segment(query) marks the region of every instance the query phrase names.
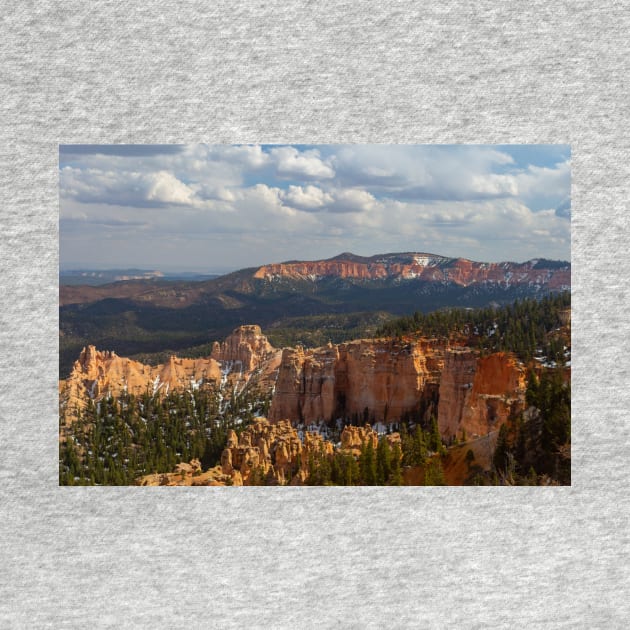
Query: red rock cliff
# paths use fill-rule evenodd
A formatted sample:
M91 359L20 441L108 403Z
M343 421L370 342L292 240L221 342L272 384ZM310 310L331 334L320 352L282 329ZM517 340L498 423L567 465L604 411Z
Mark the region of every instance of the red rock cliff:
M485 434L496 429L507 420L511 410L523 405L526 385L525 369L511 353L497 353L484 357L479 357L478 353L469 349L450 349L446 354L446 359L440 381L438 413L438 424L441 434L445 437L460 436L464 430L468 437Z
M272 422L285 418L307 424L330 420L342 416L363 416L367 407L370 419L394 423L407 413L416 411L439 390L437 414L440 431L447 438L466 432L470 436L494 430L508 418L511 410L523 404L525 388L525 370L512 354L497 353L481 358L474 349L446 347L445 343L432 340L418 340L409 342L389 340L360 340L306 351L301 348L284 350L269 416Z
M245 325L237 328L221 343L215 342L212 349L211 358L217 361L240 363L243 370L249 372L263 365L271 356L277 352L262 333L261 328L256 325Z
M284 350L273 400L269 416L272 421L287 417L294 421L302 420L306 423L329 420L340 415L363 414L366 407L377 420L394 421L400 419L402 415L417 408L430 385L437 386L442 365L444 343L424 340L407 343L390 340L358 340L352 342L305 351L301 348Z

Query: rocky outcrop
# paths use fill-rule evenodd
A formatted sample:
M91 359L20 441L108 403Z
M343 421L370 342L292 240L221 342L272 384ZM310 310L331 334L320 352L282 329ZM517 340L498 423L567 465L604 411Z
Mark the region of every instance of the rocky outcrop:
M465 432L470 436L494 430L523 404L526 381L525 369L511 353L496 353L483 358L474 349L449 346L444 341L419 339L413 340L361 340L307 351L301 348L284 349L274 396L269 414L271 422L286 417L295 423L311 424L343 417L390 423L398 421L407 414L417 415L419 410L437 415L440 432L447 439Z
M302 484L308 476L308 463L311 456L332 457L334 449L332 443L326 441L318 434L306 432L303 442L289 421L282 420L273 424L262 418L241 433L240 438L233 430L229 433L227 443L221 457L221 470L223 475L227 477L232 485L252 485L263 481L268 485Z
M242 481L236 476L224 475L220 466L216 466L203 472L199 460L193 460L189 463L181 463L176 466L174 472L162 473L155 473L139 477L135 481L135 485L142 486L213 486L242 485Z
M358 458L364 445L367 446L370 442L375 450L378 445L378 435L368 423L363 427L349 425L344 428L341 434L341 450L349 453Z
M421 339L407 342L394 340L362 340L345 344L340 352L341 356L338 372L338 393L345 398L345 407L348 414L363 414L367 408L371 419L382 420L386 423L399 420L407 413L418 409L424 399L430 392L432 387L437 385L442 367L445 342L441 341Z
M84 408L88 400L98 400L107 395L117 396L124 392L141 396L144 392L165 394L174 390L192 389L208 382L219 382L221 378L221 368L218 362L213 359L181 359L171 355L167 363L154 366L150 366L127 358L119 357L113 352L99 351L93 345L83 349L68 378L60 383L60 399L66 420L71 422L75 415L75 410Z
M337 278L357 280L420 280L439 283L450 283L461 286L468 286L472 284L493 284L505 287L523 285L528 286L537 285L551 289L570 288L570 265L547 264L552 261L532 260L522 263L503 262L499 263L488 263L476 262L461 258L451 258L425 253L388 254L369 257L362 257L347 253L328 260L268 264L257 269L253 277L270 281L285 279L317 281L326 278Z
M426 396L437 387L442 366L445 342L422 340L407 341L383 340L360 340L306 351L300 347L284 349L269 417L273 421L284 418L307 423L328 421L336 417L363 416L368 409L368 418L389 422L399 420L405 413L416 410Z
M306 352L302 347L283 349L274 396L269 416L272 422L286 417L294 421L303 420L308 423L324 419L329 420L333 416L337 403L335 398L336 384L336 368L339 361L339 347L330 345Z
M446 354L443 372L440 380L438 414L438 426L443 437L448 438L458 436L465 432L467 436L483 435L495 430L506 421L510 414L523 407L526 384L525 369L511 353L496 353L480 358L478 353L470 349L449 349Z
M512 354L499 353L481 358L474 349L451 347L444 339L365 339L308 350L301 347L274 350L257 326L245 326L235 330L222 344L215 344L211 358L183 359L172 356L164 365L150 366L89 346L83 350L68 379L60 383L61 417L70 425L91 398L96 401L107 395L117 396L124 391L134 394L166 394L170 391L210 386L241 391L246 384L256 381L266 392L275 389L269 414L271 424L287 419L293 424L318 424L342 417L365 422L395 423L408 414L414 416L436 414L441 433L447 439L454 436L484 434L495 429L524 403L525 371ZM248 481L247 472L272 456L253 441L249 448L258 448L262 456L238 451L229 455L238 459L237 468L244 484ZM278 451L280 461L294 453L287 437L278 440L286 442ZM276 473L279 484L285 482L288 472L282 464Z
M230 362L239 366L243 371L250 372L260 367L274 355L278 353L263 334L261 328L256 325L245 325L237 328L221 343L215 342L212 349L211 358L219 362Z
M221 344L215 343L211 357L192 359L171 356L166 363L155 366L146 365L130 359L117 356L114 352L100 351L91 345L83 349L68 378L60 382L60 401L62 414L67 424L76 418L76 411L84 408L90 399L97 401L107 395L117 396L124 392L137 395L147 393L165 395L169 392L195 389L209 385L236 387L240 390L255 374L257 382L265 389L269 389L274 385L282 351L274 349L257 326L243 326L238 328Z

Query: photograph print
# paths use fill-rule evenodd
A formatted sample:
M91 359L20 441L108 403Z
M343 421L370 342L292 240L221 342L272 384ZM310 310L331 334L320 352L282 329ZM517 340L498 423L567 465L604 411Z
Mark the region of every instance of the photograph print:
M200 486L316 486L571 485L571 185L569 145L198 145L63 145L59 146L60 255L59 284L59 485Z

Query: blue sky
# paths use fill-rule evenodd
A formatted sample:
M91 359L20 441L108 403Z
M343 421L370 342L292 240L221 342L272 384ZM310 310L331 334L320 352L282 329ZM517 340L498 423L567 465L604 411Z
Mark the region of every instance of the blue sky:
M60 263L62 268L112 268L131 267L218 272L283 260L327 258L347 250L364 256L389 252L418 251L485 261L522 260L539 257L570 259L570 147L566 145L61 145L60 150Z

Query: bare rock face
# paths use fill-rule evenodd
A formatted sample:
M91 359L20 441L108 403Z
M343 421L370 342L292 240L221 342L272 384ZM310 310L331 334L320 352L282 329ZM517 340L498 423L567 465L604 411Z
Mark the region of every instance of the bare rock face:
M306 352L301 347L283 349L270 416L271 422L283 418L311 420L328 419L332 417L336 404L335 397L336 369L339 359L339 351L338 346L329 346Z
M67 424L72 423L89 399L98 400L109 394L116 396L125 391L137 395L147 392L161 395L176 390L194 389L207 384L241 388L254 374L263 388L275 388L269 415L270 425L261 426L259 434L246 430L237 441L236 434L229 434L223 467L229 476L238 471L242 484L250 483L250 469L264 468L280 484L292 479L298 474L286 466L286 461L295 461L298 438L287 429L271 434L273 424L287 419L294 424L316 424L342 417L387 423L397 422L408 413L437 413L439 428L444 438L459 436L464 431L470 436L495 430L524 404L525 370L513 355L499 352L482 358L475 349L450 346L445 340L415 338L359 340L307 350L300 347L275 350L256 326L241 326L221 344L215 344L211 357L202 359L181 359L173 356L164 364L153 367L89 346L83 350L68 379L60 383L61 416ZM232 483L240 482L235 475Z
M375 450L378 445L378 435L368 423L363 427L353 426L349 425L344 428L341 434L341 449L357 457L361 454L361 449L370 442Z
M60 384L60 398L64 407L65 422L71 422L75 415L75 410L84 408L89 399L96 400L108 395L117 396L124 391L137 395L145 393L161 393L195 387L205 381L219 381L221 377L220 365L213 359L180 359L172 355L167 363L152 367L127 358L118 357L114 352L98 351L93 345L83 349L68 378Z
M526 384L526 371L511 353L495 353L486 357L481 357L471 349L457 350L450 349L447 353L439 391L438 424L441 434L446 438L460 435L464 430L468 436L482 435L495 430L508 419L511 412L523 407Z
M227 483L231 483L231 479L224 475L220 467L216 467L203 471L199 460L194 459L189 463L180 463L176 465L174 472L148 475L137 478L134 484L144 486L223 486Z
M259 367L273 355L276 351L263 334L260 327L256 325L247 325L236 328L222 343L215 342L212 349L211 358L219 362L239 363L243 371L250 372Z
M326 441L318 434L306 433L303 442L289 421L282 420L274 424L269 423L266 419L262 418L242 432L237 443L232 432L228 438L228 443L222 454L221 461L222 474L230 479L231 485L250 485L261 482L261 475L266 484L302 484L308 476L308 463L310 455L321 454L332 457L334 448L332 443Z
M445 343L422 340L408 343L390 340L358 340L353 342L306 351L301 348L288 348L283 351L275 392L269 416L272 422L284 417L307 423L330 420L336 416L362 415L366 409L379 420L392 421L399 420L403 414L417 408L431 383L437 388Z
M419 409L424 401L440 399L435 412L441 433L446 439L459 435L464 431L469 435L481 435L497 429L508 417L511 411L515 411L523 405L526 382L525 369L512 354L496 353L483 358L472 348L452 347L441 341L421 339L409 341L383 340L361 340L306 351L300 348L284 350L269 416L272 422L288 417L292 422L308 424L328 421L337 417L354 415L367 421L396 422L409 412Z
M366 407L377 421L381 419L386 423L399 420L404 414L418 408L429 384L437 384L442 363L444 343L421 340L407 343L393 340L361 340L346 344L338 372L340 389L345 395L345 405L349 413L364 413Z
M215 343L211 357L194 359L179 358L172 355L166 363L154 367L126 358L118 357L114 352L98 351L93 345L83 349L68 378L60 383L60 400L62 407L62 415L68 424L76 418L76 410L84 409L89 399L98 400L107 395L117 396L125 391L131 394L140 395L145 393L166 395L169 391L195 389L208 383L218 384L229 381L230 385L242 387L255 372L259 383L265 388L271 388L274 384L282 352L274 349L262 333L259 326L243 326L238 328L221 344Z

